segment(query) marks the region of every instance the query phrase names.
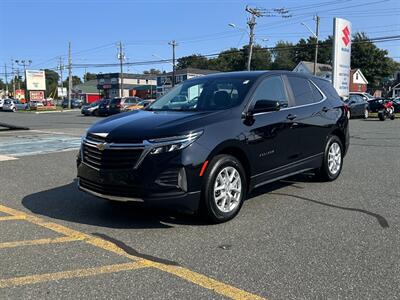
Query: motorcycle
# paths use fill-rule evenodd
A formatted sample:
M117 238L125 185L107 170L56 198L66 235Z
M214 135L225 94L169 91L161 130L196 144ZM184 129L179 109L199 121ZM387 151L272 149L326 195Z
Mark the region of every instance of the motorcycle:
M386 118L389 118L394 121L395 117L393 102L391 101L386 101L382 104L382 108L378 111L378 116L381 121L385 121Z

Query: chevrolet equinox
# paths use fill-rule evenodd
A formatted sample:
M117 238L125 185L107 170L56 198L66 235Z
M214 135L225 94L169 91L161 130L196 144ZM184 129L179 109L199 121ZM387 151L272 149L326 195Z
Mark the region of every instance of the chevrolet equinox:
M299 173L313 171L318 178L328 181L335 180L340 174L349 144L347 109L329 81L316 77L284 71L254 71L248 72L218 73L184 81L145 109L112 116L93 125L82 139L81 149L77 158L79 188L89 194L115 201L138 201L150 204L164 204L186 211L203 213L213 222L224 222L237 215L248 193L260 186Z

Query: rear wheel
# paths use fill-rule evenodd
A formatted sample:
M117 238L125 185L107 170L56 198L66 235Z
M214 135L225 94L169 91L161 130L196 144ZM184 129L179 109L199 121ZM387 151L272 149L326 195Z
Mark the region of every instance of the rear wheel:
M11 111L16 112L17 109L15 107L11 109L13 110Z
M318 178L324 181L332 181L338 178L340 174L342 169L343 159L343 146L339 138L333 135L334 136L330 136L326 144L323 161L322 165L316 172L317 178Z
M232 156L228 155L218 155L211 161L206 173L204 174L205 178L205 181L202 193L203 209L205 214L212 222L217 223L225 222L235 217L238 213L244 201L246 194L247 183L244 169L239 160Z
M382 111L378 112L378 114L379 120L384 121L385 121L386 117L386 114Z

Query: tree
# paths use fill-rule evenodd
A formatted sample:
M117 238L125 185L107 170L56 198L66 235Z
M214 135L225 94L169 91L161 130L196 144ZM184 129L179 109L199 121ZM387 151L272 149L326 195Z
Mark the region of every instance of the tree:
M226 72L229 71L241 71L245 69L245 55L243 51L236 48L230 48L229 50L223 51L215 58L210 60L210 69L215 69Z
M97 78L97 74L88 72L86 74L85 72L84 78L84 82L86 82L90 80L96 80Z
M147 70L143 71L143 74L150 75L156 75L161 73L161 71L157 69L153 68L149 69L151 70Z
M296 65L296 61L295 50L292 48L294 47L293 43L289 42L282 41L278 41L275 46L275 50L272 51L273 61L271 68L277 70L288 70L290 71L294 69Z
M395 72L397 65L395 61L387 56L389 51L380 49L374 44L369 39L365 33L357 33L353 38L351 57L352 68L360 68L362 72L368 81L371 88L375 89L382 86L385 79L390 76Z
M251 63L251 70L266 70L271 68L272 60L272 56L269 50L265 49L261 46L256 44L253 48L253 53ZM245 51L246 55L246 61L248 57L248 46L246 46L242 48Z
M82 81L80 77L73 75L72 78L72 85L73 87L77 85L82 84ZM69 81L68 77L65 81L64 79L63 85L64 87L68 87L69 85Z
M46 96L49 97L54 97L58 85L59 75L58 73L52 70L46 69L45 70L46 89Z
M316 38L312 37L310 37L306 40L302 38L299 41L296 45L295 52L295 56L296 64L300 62L301 61L314 61L314 54L315 48Z
M177 69L194 68L205 69L209 69L209 60L204 56L198 54L195 54L183 57L182 57L177 60Z

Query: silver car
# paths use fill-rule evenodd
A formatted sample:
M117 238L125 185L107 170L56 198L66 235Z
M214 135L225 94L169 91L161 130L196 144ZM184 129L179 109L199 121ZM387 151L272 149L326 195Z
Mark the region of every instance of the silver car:
M28 104L20 102L19 100L11 99L5 99L4 102L3 107L3 111L10 111L14 112L18 110L25 110L28 108Z

